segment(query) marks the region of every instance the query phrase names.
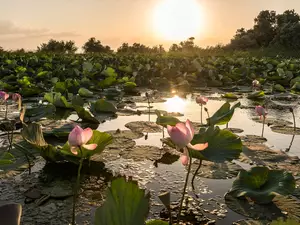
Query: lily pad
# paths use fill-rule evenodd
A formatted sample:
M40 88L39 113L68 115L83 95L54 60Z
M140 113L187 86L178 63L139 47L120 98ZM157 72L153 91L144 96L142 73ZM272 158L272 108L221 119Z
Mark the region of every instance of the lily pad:
M241 138L243 142L256 143L263 143L267 141L267 139L263 137L256 135L244 135L246 136L241 136Z
M85 88L81 88L78 90L78 94L82 97L84 97L89 98L94 96L94 93L91 91Z
M230 104L227 102L221 106L221 108L216 111L213 116L207 119L207 123L210 125L223 125L228 123L231 119L233 115L236 108L239 107L240 107L241 103L239 102L235 104L235 105L230 108Z
M69 197L73 195L73 190L72 185L71 183L67 181L58 180L56 181L51 183L51 185L47 187L43 187L41 193L45 195L49 195L52 198L59 198L57 199L65 198Z
M93 112L100 113L116 113L117 111L116 107L110 102L105 100L106 99L98 99L100 100L95 101L97 102L91 103L91 109Z
M136 161L142 161L147 159L150 160L157 160L161 158L164 153L160 148L153 146L147 146L137 145L139 146L134 146L134 147L130 149L126 149L120 153L121 156L126 159L132 159Z
M153 122L145 121L133 121L135 122L130 122L125 125L125 127L135 132L150 133L155 133L162 132L162 127L159 125Z
M295 219L300 219L299 214L300 216L300 201L294 198L282 196L277 196L273 199L273 203L262 205L256 204L245 199L236 198L230 193L226 193L225 198L225 202L228 207L232 210L244 216L252 218L258 220L266 220L270 221L275 220L279 217L286 217L286 214L291 217Z
M74 108L77 113L79 118L83 120L82 121L91 123L98 124L100 123L98 119L97 119L89 112L82 107L78 106L74 106Z
M276 133L284 134L293 135L300 135L300 128L296 127L296 129L295 131L294 127L290 126L271 126L271 130Z
M208 146L205 150L199 151L191 150L192 157L194 158L206 160L216 162L220 162L229 161L238 158L242 150L242 144L241 140L238 136L227 130L222 130L218 127L210 126L208 129L202 128L198 134L195 134L194 138L192 141L192 145L208 142Z
M249 171L243 170L240 171L238 176L233 183L231 191L234 196L240 198L249 198L253 201L258 204L267 204L271 203L275 196L280 195L288 195L294 192L295 186L295 180L292 174L286 171L282 170L271 170L266 167L252 167Z
M239 97L233 93L224 93L226 94L222 95L223 98L234 99L238 99Z
M137 139L138 139L144 136L144 134L140 132L136 132L129 130L118 130L120 129L113 131L106 131L106 133L108 133L112 135L115 139L120 138Z
M254 99L254 100L258 99L262 99L266 96L265 95L264 91L257 91L255 92L254 92L250 94L249 94L247 98L250 99Z
M225 128L225 130L231 131L233 133L240 133L244 132L244 130L239 128Z
M110 162L116 160L120 158L120 154L122 150L122 148L113 148L109 146L100 154L97 154L93 155L90 159L91 161L95 161Z
M47 101L52 104L56 107L61 108L72 108L72 106L61 93L56 92L52 92L50 93L46 93L44 96L44 100Z
M266 117L265 122L265 124L268 124L270 126L279 126L288 125L292 125L293 123L289 121L281 119L273 118ZM262 121L259 117L253 117L252 120L259 123L263 123L263 119Z
M162 113L158 110L156 110L157 118L156 122L159 126L160 125L164 127L167 127L167 125L174 126L181 121L177 118L172 116L164 116L160 114Z
M212 179L226 179L235 178L238 174L241 169L242 171L242 167L236 164L231 162L217 163L207 161L203 161L197 176ZM191 169L191 170L193 174L198 167L199 163L198 159L197 161L193 163Z
M131 180L127 181L124 177L120 177L113 180L111 185L108 189L106 195L106 200L104 204L96 210L95 217L95 225L117 225L124 224L122 225L144 224L148 214L150 206L149 205L150 198L150 194L145 194L145 190L139 188L137 183Z

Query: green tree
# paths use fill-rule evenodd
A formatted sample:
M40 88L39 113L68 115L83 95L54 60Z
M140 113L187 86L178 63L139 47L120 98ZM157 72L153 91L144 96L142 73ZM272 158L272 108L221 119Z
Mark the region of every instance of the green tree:
M75 46L75 42L73 41L59 41L52 39L51 39L47 42L49 43L43 43L39 46L37 47L37 51L39 52L43 52L60 53L74 53L76 52L78 48Z
M109 46L105 46L101 44L100 40L96 40L96 39L97 38L93 37L89 39L82 47L85 53L108 53L112 52L111 48Z

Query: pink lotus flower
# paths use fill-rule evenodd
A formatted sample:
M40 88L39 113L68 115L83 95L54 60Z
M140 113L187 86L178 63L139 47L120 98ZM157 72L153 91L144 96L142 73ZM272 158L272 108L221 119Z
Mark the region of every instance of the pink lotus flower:
M190 142L191 142L194 136L194 129L192 126L191 122L187 119L186 123L177 123L176 126L167 126L167 130L172 141L179 149L185 148L182 156L181 157L181 161L183 165L187 165L189 160L189 153L187 148L186 147L196 150L200 151L205 149L208 147L208 143L192 145Z
M22 99L21 95L17 93L15 93L12 95L12 99L16 102L18 102L18 106L19 110L21 109Z
M0 98L1 98L5 101L9 98L9 94L5 93L7 92L1 91L0 92Z
M268 113L265 109L265 108L259 105L260 106L256 106L255 109L256 112L260 117L261 120L262 116L265 118Z
M94 150L97 148L97 144L87 144L88 141L92 138L93 134L93 132L91 128L87 128L83 130L82 128L77 125L76 125L74 129L70 132L68 139L69 144L71 148L71 152L76 155L78 154L77 150L81 147L82 147L88 150Z
M208 103L208 98L203 96L200 96L200 95L196 97L196 102L197 104L206 105L207 101Z

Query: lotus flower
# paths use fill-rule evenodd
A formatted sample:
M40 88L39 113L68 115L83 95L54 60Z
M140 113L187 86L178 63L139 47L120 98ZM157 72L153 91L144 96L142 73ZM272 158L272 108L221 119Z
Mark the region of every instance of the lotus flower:
M16 102L18 102L18 109L20 110L21 109L22 99L21 95L17 93L15 93L12 95L12 99Z
M196 97L196 102L197 104L206 105L207 101L208 103L208 98L203 96L200 96L200 95Z
M261 120L262 116L265 118L268 113L265 109L265 108L259 105L260 106L256 106L255 110L256 112L260 117Z
M83 130L82 128L77 125L76 125L74 129L70 132L68 139L69 144L71 147L71 152L76 155L78 154L78 149L81 147L88 150L94 150L97 148L97 144L87 144L88 141L92 138L93 134L93 132L91 128L87 128Z
M0 92L0 98L1 98L5 101L9 98L9 94L5 93L7 92L1 91Z
M191 122L187 119L186 123L177 123L176 126L172 126L168 125L167 130L172 141L179 149L185 148L182 156L181 157L181 161L183 165L187 165L189 161L189 153L187 148L186 147L196 150L200 151L205 149L208 147L208 143L192 145L190 142L191 142L194 136L194 129L192 126Z

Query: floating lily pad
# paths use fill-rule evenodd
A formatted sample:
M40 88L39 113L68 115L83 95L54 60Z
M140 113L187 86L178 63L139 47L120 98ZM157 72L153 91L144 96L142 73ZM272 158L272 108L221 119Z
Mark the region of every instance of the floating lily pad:
M107 147L110 148L117 148L122 149L131 148L135 146L136 144L136 142L131 139L127 138L123 138L122 137L118 138L114 138L112 143Z
M108 146L101 154L96 154L91 157L91 160L94 161L110 162L116 160L120 158L120 154L122 150L122 148L112 148Z
M144 136L144 134L140 132L136 132L129 130L118 130L120 129L113 131L106 131L106 133L108 133L112 135L115 139L120 138L137 139L138 139Z
M292 122L281 119L273 118L266 117L265 122L265 124L267 124L271 126L271 125L274 126L291 125L293 124ZM258 117L253 117L252 120L259 123L263 123L263 120Z
M136 132L151 133L155 133L162 132L162 127L159 125L153 122L145 121L136 121L132 122L129 122L124 126L131 130Z
M300 135L300 128L296 127L296 130L294 130L294 127L290 126L271 126L271 130L274 132L282 134L295 135Z
M225 202L228 207L232 210L242 215L255 219L264 220L268 220L270 221L275 220L279 217L286 217L285 212L289 216L299 220L300 218L300 200L292 197L277 196L273 199L273 203L262 205L256 204L245 199L236 198L230 193L225 194Z
M269 223L266 221L260 221L262 220L258 221L249 219L244 219L246 220L241 220L231 223L234 225L263 225Z
M255 143L263 143L267 141L267 139L263 137L255 135L244 135L246 136L241 136L242 141L246 142Z
M42 194L47 195L48 195L53 198L65 198L73 195L73 191L72 184L68 181L62 181L58 180L53 183L50 184L52 185L48 187L44 187L41 192Z
M225 130L228 130L232 132L233 133L240 133L244 132L244 130L239 128L225 128Z
M221 163L216 163L207 161L203 161L198 173L197 176L213 179L228 179L233 178L237 176L240 170L242 170L242 167L234 163L226 161L227 162ZM199 163L199 159L192 164L191 170L193 174L194 173L198 167Z
M121 156L126 159L132 159L136 161L142 161L147 159L150 160L157 160L161 158L164 152L159 148L154 146L146 146L138 145L140 146L134 146L133 148L127 149L126 149L120 153Z

